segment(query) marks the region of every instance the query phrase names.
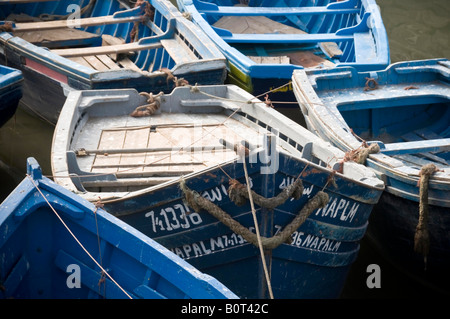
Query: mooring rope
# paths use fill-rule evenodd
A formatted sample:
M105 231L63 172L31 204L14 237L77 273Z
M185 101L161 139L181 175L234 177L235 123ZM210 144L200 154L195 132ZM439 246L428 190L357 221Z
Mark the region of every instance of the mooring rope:
M245 157L245 153L241 152L241 157L243 161L243 165L245 176L247 188L249 199L251 206L252 215L257 239L257 247L259 248L261 260L269 293L270 299L274 299L269 272L268 271L264 252L260 233L253 200L248 174Z
M186 184L185 180L182 178L180 182L180 188L183 193L183 198L189 206L197 212L199 212L203 209L219 220L237 234L241 235L245 240L258 247L258 241L255 234L235 220L218 206L202 196L197 192L190 189ZM264 249L273 250L283 243L291 243L290 237L296 229L300 227L306 219L314 210L325 206L329 200L328 194L323 191L319 191L314 197L309 200L297 214L295 218L281 231L270 238L262 236L261 238L261 242Z
M284 188L278 195L271 198L267 198L258 194L252 190L248 190L245 186L235 179L230 180L229 184L230 184L228 191L230 199L238 206L241 206L245 204L247 199L251 196L256 204L261 207L269 209L273 209L277 207L286 202L287 199L291 197L297 200L302 196L303 188L302 181L298 177L294 183Z
M428 226L428 217L429 213L428 204L428 189L430 176L435 172L439 171L437 167L433 164L427 164L422 167L419 174L419 195L420 199L419 206L419 218L414 237L414 251L423 255L424 256L425 270L427 265L427 257L429 253L430 243L429 233Z
M54 213L66 229L75 240L78 244L102 271L102 275L106 274L109 278L119 289L123 291L126 296L131 299L133 299L110 275L98 262L89 252L74 234L60 216L47 199L42 192L31 176L27 174L26 176L30 179L32 183L37 190Z

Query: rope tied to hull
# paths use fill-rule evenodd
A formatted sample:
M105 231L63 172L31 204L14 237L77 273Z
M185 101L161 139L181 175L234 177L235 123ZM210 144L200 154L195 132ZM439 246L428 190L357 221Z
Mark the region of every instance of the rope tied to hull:
M373 143L369 145L364 141L361 146L356 149L353 149L348 151L344 154L344 158L340 161L340 166L338 170L338 172L342 173L343 171L343 166L344 162L355 162L355 163L364 165L366 161L370 154L375 154L380 152L380 147L377 143Z
M251 190L253 200L258 206L263 207L269 209L273 209L279 206L284 203L291 197L297 200L300 198L303 192L303 185L301 179L296 179L296 181L292 184L283 189L278 195L271 198L267 198L258 194ZM233 178L229 183L228 194L231 200L238 206L244 205L249 198L249 193L246 187L238 181Z
M138 94L147 97L147 98L146 102L149 103L141 106L138 106L130 115L130 116L135 117L143 117L152 115L159 109L160 105L160 97L165 93L161 92L155 95L152 93L141 92Z
M427 257L429 253L430 243L429 233L428 226L428 217L429 213L428 204L428 192L429 180L432 174L440 170L433 164L429 164L422 166L419 175L420 176L418 184L419 184L419 218L414 237L414 251L423 255L424 256L425 270L427 263Z
M218 206L202 196L199 193L188 188L183 178L180 182L180 187L183 193L184 199L189 206L197 212L199 212L203 209L220 221L234 232L240 235L248 242L257 247L259 246L258 242L257 235L232 218L229 214L224 211ZM263 248L269 250L273 250L283 243L291 243L291 236L295 230L299 228L313 211L326 205L329 200L328 194L320 190L313 198L309 200L297 214L295 218L281 231L269 238L261 236L261 240Z
M134 22L133 28L131 29L130 34L130 42L135 42L138 40L139 26L140 23L144 24L147 21L153 21L155 13L154 7L148 2L143 0L138 0L135 4L134 8L144 6L142 10L143 10L143 14L141 17L141 21Z

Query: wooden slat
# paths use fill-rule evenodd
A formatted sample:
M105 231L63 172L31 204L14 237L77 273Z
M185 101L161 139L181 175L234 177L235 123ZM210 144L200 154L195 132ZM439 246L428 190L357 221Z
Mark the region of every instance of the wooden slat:
M83 58L88 62L88 63L92 65L93 68L99 71L105 71L110 69L104 64L95 56L87 56Z
M126 134L123 146L124 149L146 148L149 138L150 128L143 128L145 129L130 130L126 131ZM127 168L129 170L130 165L134 165L138 166L134 172L138 172L143 170L143 166L145 162L146 153L129 153L121 155L120 165Z
M160 43L145 44L141 45L138 43L128 43L126 44L109 46L95 47L83 48L65 49L61 49L53 50L51 51L64 57L72 57L93 55L116 54L122 53L126 53L132 51L138 51L142 50L153 49L161 47Z
M52 48L64 45L64 46L68 45L81 44L87 45L98 42L100 45L100 35L76 29L68 28L64 28L57 32L45 30L31 31L13 31L14 36L19 37L31 43L39 45L44 45L50 48Z
M325 6L297 7L259 7L235 6L214 6L210 5L211 9L210 10L204 9L199 10L199 12L209 15L244 16L263 16L304 15L331 14L341 14L358 13L360 9L354 7L344 8L329 8Z
M125 131L121 130L115 131L102 131L98 146L98 149L122 148L123 142L125 138ZM108 165L110 166L114 166L119 164L121 155L120 154L102 155L98 154L94 160L93 165L104 166ZM92 168L91 171L94 172L102 172L106 173L113 172L117 172L117 168L114 170L108 169Z
M248 56L250 59L256 63L261 64L289 64L290 62L290 60L288 56Z
M105 55L97 55L96 57L102 62L110 69L120 69L120 68L109 56Z
M139 16L125 17L115 18L111 15L112 16L106 16L86 18L76 19L76 25L72 25L75 23L73 20L65 20L45 21L21 23L15 23L14 31L26 32L37 31L52 30L70 27L72 26L77 27L87 27L91 26L112 24L123 23L128 23L138 21L143 17Z
M120 63L124 68L132 70L139 72L142 72L142 70L132 62L129 58L125 57L123 58L122 58L118 61L119 65Z
M114 54L125 53L135 51L154 49L161 47L161 43L144 44L134 43L126 43L124 44L107 46L103 47L78 48L74 49L65 49L53 50L51 51L64 57L71 57L91 55L110 54Z
M83 57L72 57L74 58L69 58L70 60L80 64L87 67L92 68L92 64L91 66Z
M177 64L183 63L187 63L193 61L198 60L198 56L197 58L193 53L185 44L180 42L175 39L169 39L165 40L160 40L162 45L172 58L175 62Z
M381 147L381 152L387 155L406 154L410 154L427 152L450 151L450 138L443 139L433 140L429 140L405 142L385 144L383 149Z

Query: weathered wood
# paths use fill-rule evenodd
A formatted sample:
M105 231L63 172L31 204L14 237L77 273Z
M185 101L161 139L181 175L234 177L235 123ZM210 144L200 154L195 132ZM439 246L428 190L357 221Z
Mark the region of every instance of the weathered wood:
M218 20L213 26L226 29L233 33L244 34L267 34L272 33L295 34L307 34L307 33L297 28L291 27L268 18L263 16L226 16Z
M33 31L31 32L42 31L60 29L64 28L85 27L100 25L104 25L122 23L129 23L139 21L143 18L140 16L124 17L114 18L114 16L99 16L101 17L80 18L75 21L71 19L65 20L44 21L21 23L16 23L14 29L15 32L22 32Z
M137 65L128 58L127 57L123 57L117 62L124 68L125 68L139 72L143 72Z
M256 63L263 64L289 64L290 62L290 60L288 56L248 56L250 59Z
M234 34L258 34L258 38L262 34L272 34L309 35L302 30L283 24L266 17L260 16L225 16L218 20L213 26L228 30ZM259 51L263 52L261 55L269 55L260 57L250 56L248 57L255 62L261 64L294 64L301 65L305 67L312 67L320 65L330 66L331 68L335 64L318 56L311 51L304 50L286 51L280 50L280 54L276 53L264 52L265 51L262 43ZM329 43L324 46L331 51L336 45L334 46ZM336 50L333 54L340 54Z
M29 31L14 31L13 34L18 37L22 38L24 40L37 45L43 45L51 48L54 47L59 47L67 44L72 45L77 43L87 45L95 43L100 41L100 35L92 33L70 28L59 29L57 32L51 30Z
M182 43L176 39L168 39L164 40L161 40L161 43L164 48L169 54L175 62L177 64L186 63L199 59L193 53L186 45L187 44Z
M444 139L432 140L417 141L407 142L403 142L386 144L381 148L381 152L387 155L406 154L420 153L427 152L450 151L450 138L442 138Z
M62 49L53 50L51 51L64 57L72 57L93 55L115 54L151 49L155 49L161 47L160 43L145 44L133 43L127 43L125 44L109 46L95 47L84 48Z
M115 69L120 69L120 68L109 56L105 55L97 55L96 57L110 69L114 70Z

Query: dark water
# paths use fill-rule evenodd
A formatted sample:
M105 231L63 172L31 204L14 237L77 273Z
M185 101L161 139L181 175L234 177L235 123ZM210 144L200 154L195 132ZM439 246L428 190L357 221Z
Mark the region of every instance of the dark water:
M407 60L434 58L450 58L450 0L378 0L384 23L388 33L391 52L391 62ZM50 160L50 153L54 127L47 123L25 112L20 106L14 118L0 129L0 202L4 199L24 177L26 172L26 158L31 156L36 158L42 167L44 175L51 175ZM384 298L427 298L442 297L443 295L427 286L415 281L394 267L374 250L366 239L362 239L361 248L358 258L352 267L341 298L363 298L367 299ZM381 278L381 288L367 288L366 281L369 275L366 268L373 263L380 267ZM283 113L296 120L302 119L299 111L294 109Z

